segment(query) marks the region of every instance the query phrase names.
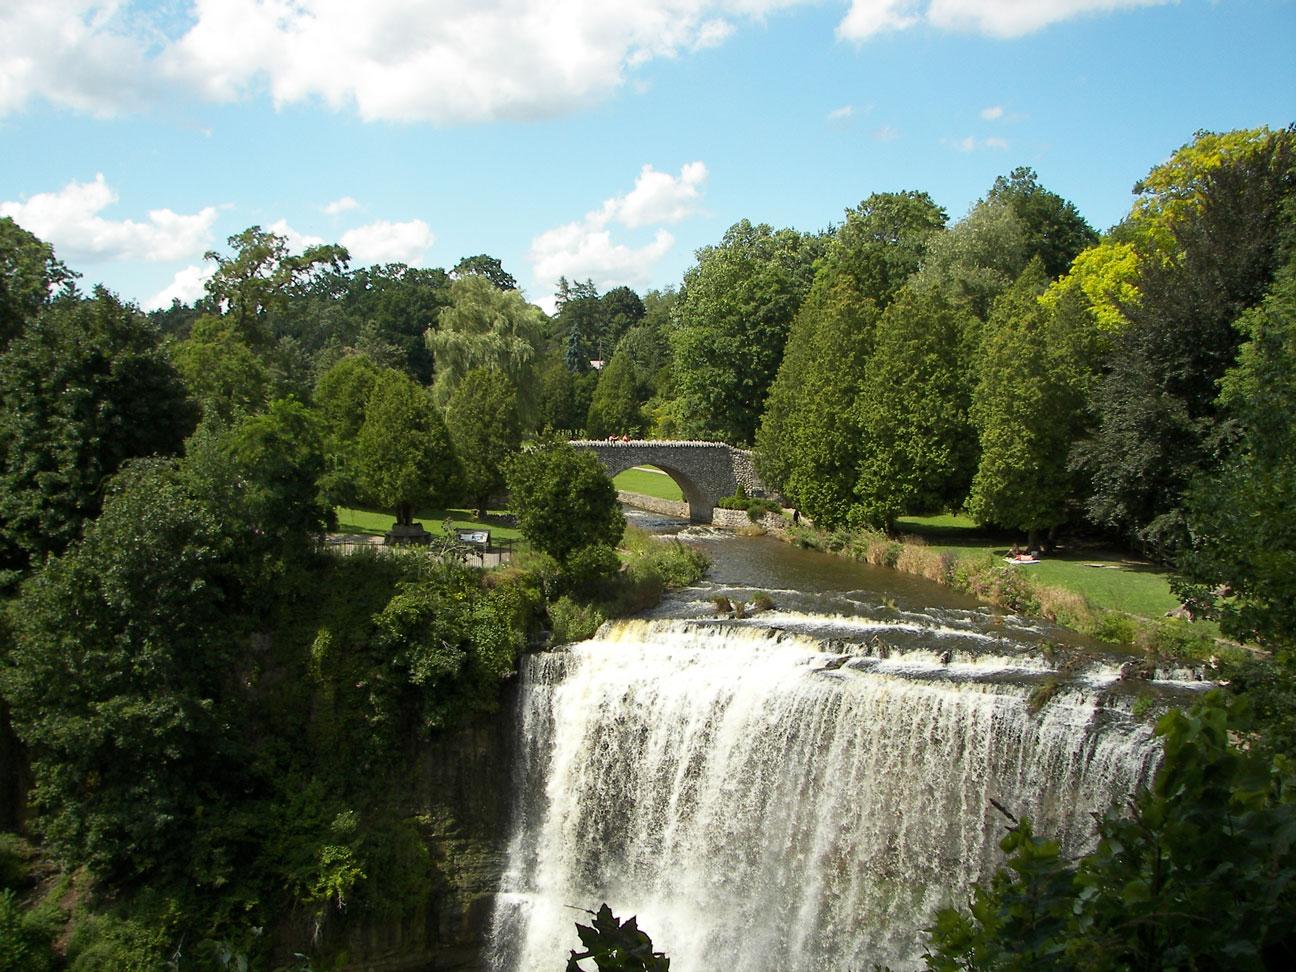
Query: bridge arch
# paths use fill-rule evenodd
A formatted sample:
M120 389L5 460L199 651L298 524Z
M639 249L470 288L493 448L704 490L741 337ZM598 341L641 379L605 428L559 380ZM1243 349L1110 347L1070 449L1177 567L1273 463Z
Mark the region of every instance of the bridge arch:
M722 443L698 441L644 440L619 441L607 440L572 440L572 446L595 452L610 478L634 466L649 465L659 468L680 486L689 509L689 519L696 523L710 523L719 498L735 494L740 486L751 496L764 495L764 488L756 474L750 453Z

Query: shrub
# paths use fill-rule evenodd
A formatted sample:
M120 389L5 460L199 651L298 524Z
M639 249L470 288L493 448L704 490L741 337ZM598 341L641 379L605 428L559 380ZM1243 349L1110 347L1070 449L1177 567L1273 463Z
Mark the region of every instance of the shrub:
M607 619L597 605L581 604L564 595L549 605L549 615L552 627L553 641L556 645L586 640L594 636L598 629Z

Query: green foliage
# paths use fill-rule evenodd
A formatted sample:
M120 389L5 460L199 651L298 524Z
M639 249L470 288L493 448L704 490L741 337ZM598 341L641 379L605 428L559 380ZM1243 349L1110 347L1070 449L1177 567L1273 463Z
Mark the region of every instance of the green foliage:
M501 371L486 369L474 369L466 374L451 397L446 410L446 422L453 448L459 462L461 488L474 507L484 513L491 497L501 493L504 486L504 465L521 445L521 426L517 405L517 391Z
M817 237L742 221L729 228L719 244L698 250L697 265L688 271L675 309L677 324L671 338L674 357L673 371L684 427L679 433L694 437L715 437L736 444L752 442L771 382L778 368L791 323L812 281L814 261L822 249Z
M523 534L533 546L564 562L575 551L594 544L613 546L619 542L625 527L625 519L617 500L616 491L593 452L576 450L565 442L553 439L543 439L515 457L507 469L506 476L514 510Z
M28 747L35 781L33 800L47 845L69 866L84 864L104 879L125 881L177 867L175 848L193 844L196 809L220 792L233 767L226 708L230 678L238 669L236 632L232 630L227 540L213 516L186 494L171 464L155 460L132 464L115 480L101 517L88 528L84 541L50 563L26 585L11 613L15 639L9 665L0 676L16 732Z
M1251 969L1288 967L1296 956L1296 936L1289 919L1296 905L1294 829L1296 825L1296 789L1290 764L1282 757L1270 758L1233 738L1252 727L1245 702L1213 693L1187 713L1172 709L1157 724L1165 745L1164 761L1150 789L1136 795L1130 815L1112 811L1099 822L1099 846L1074 864L1061 858L1057 844L1034 836L1027 820L1014 825L1001 845L1009 856L1007 867L977 889L967 911L943 910L931 928L927 967L938 972L994 970Z
M833 271L831 262L819 275L792 328L786 353L770 392L769 401L757 439L758 462L768 485L777 489L818 523L829 527L845 523L854 504L854 485L863 447L859 412L851 407L862 393L867 361L872 349L878 309L872 300L861 295L849 275Z
M456 279L471 275L483 277L500 291L517 290L517 280L503 269L501 261L485 253L473 256L461 258L450 273Z
M21 331L26 323L51 303L52 294L62 298L74 296L76 275L55 257L53 248L17 224L11 217L0 217L0 349Z
M1033 263L997 301L984 333L977 386L974 391L970 415L978 433L981 455L967 502L968 511L980 522L1036 533L1065 521L1076 484L1067 467L1068 450L1085 423L1084 381L1089 360L1086 337L1093 332L1087 317L1070 314L1075 298L1066 299L1051 314L1037 300L1046 285L1040 263Z
M1178 562L1185 578L1176 589L1195 609L1219 618L1222 630L1230 636L1255 641L1287 654L1296 649L1296 450L1296 262L1289 262L1263 304L1244 315L1239 324L1246 338L1235 365L1222 380L1221 406L1239 430L1221 465L1198 476L1189 493L1187 515L1192 541Z
M668 972L670 963L663 953L653 951L651 937L638 929L636 917L632 917L623 923L611 911L605 902L596 914L590 926L577 924L577 931L584 948L583 952L571 951L566 968L567 972L583 972L581 961L592 959L598 972Z
M1247 151L1200 161L1182 192L1193 204L1166 206L1164 230L1174 242L1164 244L1164 258L1139 261L1139 303L1125 310L1130 324L1116 337L1106 370L1090 401L1099 421L1092 437L1077 445L1076 462L1093 483L1086 509L1091 519L1141 541L1159 556L1170 556L1186 542L1184 495L1193 480L1214 464L1220 434L1219 381L1234 362L1243 337L1234 325L1243 312L1263 299L1281 262L1280 243L1290 224L1290 200L1296 189L1296 133L1284 131L1253 140ZM1203 151L1217 140L1205 133L1201 138Z
M196 418L179 378L160 348L156 331L140 314L101 289L90 299L57 301L33 320L0 357L0 537L14 563L61 551L80 534L84 522L98 514L103 495L103 483L131 457L176 453Z
M413 514L418 506L445 506L451 497L459 472L445 424L428 391L399 372L387 371L376 383L367 401L364 421L355 440L354 458L358 483L365 500L377 506L395 509L398 524L408 525L413 522Z
M270 376L267 368L225 318L203 316L196 321L189 337L171 346L170 355L192 398L199 403L203 415L229 422L242 414L259 412L265 407L269 394Z
M1030 257L1041 261L1046 276L1051 280L1066 272L1077 255L1099 241L1097 235L1081 216L1073 204L1040 185L1035 172L1027 167L1019 167L1007 176L998 177L988 195L990 199L1007 201L1024 225L1026 251Z
M641 409L640 384L630 357L618 351L600 373L591 403L585 427L590 438L602 438L610 435L629 434L636 438L642 433L645 423Z
M16 894L11 889L4 889L0 894L0 972L42 972L55 968L52 943L58 918L57 910L48 907L29 911L23 908Z
M477 273L468 273L455 280L450 287L451 304L440 312L437 329L427 331L426 339L435 361L434 399L443 408L461 379L474 368L492 368L503 372L521 396L520 412L528 416L534 406L535 370L543 344L544 314L539 308L531 304L515 289L501 290L488 278Z
M932 510L962 503L976 459L976 441L969 422L970 370L961 350L962 334L970 328L967 312L946 299L939 291L903 289L877 323L875 348L867 363L863 386L851 410L862 435L854 489L858 507L857 520L889 530L898 514L915 510Z
M553 644L566 644L590 639L607 619L600 608L596 604L582 603L564 594L549 605L548 611L552 628Z
M341 358L318 378L312 396L312 405L321 423L326 464L323 486L325 493L335 505L351 505L357 502L360 490L356 480L355 442L363 425L368 399L375 386L382 378L383 370L364 354L352 354Z
M297 255L290 252L287 238L253 226L227 239L233 255L225 257L212 250L205 254L205 259L215 262L216 268L205 287L215 306L223 307L234 332L252 348L263 348L271 341L275 324L288 313L290 302L304 295L314 279L331 271L335 274L341 271L349 258L346 249L336 245L314 245Z

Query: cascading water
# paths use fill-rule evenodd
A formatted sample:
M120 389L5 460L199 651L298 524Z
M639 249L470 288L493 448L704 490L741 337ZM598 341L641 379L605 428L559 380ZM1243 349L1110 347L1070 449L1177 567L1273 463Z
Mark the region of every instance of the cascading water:
M1032 818L1038 833L1057 835L1068 854L1084 850L1093 838L1093 818L1149 777L1160 754L1149 728L1108 698L1118 667L1100 665L1061 680L1044 706L1030 697L1055 673L1048 656L993 628L975 611L886 612L886 619L840 610L856 601L840 594L828 615L796 608L728 622L681 617L609 624L592 641L526 659L521 690L523 751L508 872L497 902L489 968L523 972L555 967L577 943L572 923L606 900L622 918L634 914L680 972L854 972L882 962L898 970L921 965L922 929L941 905L966 901L972 885L1000 862L1004 819L990 801ZM662 612L696 615L696 602Z

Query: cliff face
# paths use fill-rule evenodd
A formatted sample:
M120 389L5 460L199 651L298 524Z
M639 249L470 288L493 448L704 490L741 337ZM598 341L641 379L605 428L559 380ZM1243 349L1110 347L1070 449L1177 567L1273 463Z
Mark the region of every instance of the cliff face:
M409 752L407 784L393 796L404 815L417 820L431 859L433 890L424 905L412 913L388 918L343 911L319 930L318 953L337 956L347 972L429 972L433 970L484 971L483 953L489 932L492 905L505 865L511 807L515 741L514 682L505 687L499 713L470 726L443 732ZM280 941L302 942L303 922L290 920L281 927ZM285 944L276 958L285 965L291 962L294 950Z

